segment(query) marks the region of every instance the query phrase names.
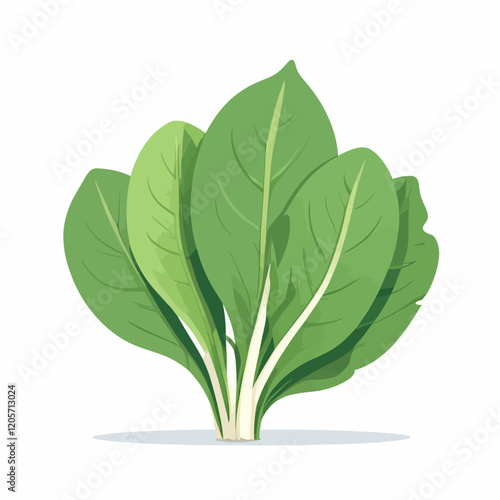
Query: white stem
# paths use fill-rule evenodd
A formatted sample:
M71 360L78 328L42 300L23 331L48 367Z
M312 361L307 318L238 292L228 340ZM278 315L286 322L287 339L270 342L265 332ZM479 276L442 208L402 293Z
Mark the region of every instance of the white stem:
M251 338L242 381L237 416L237 440L254 440L254 432L256 401L254 399L254 394L253 387L262 340L266 322L267 311L270 289L270 270L269 268L265 283L254 329Z
M213 388L220 417L221 427L217 433L219 439L234 439L234 431L230 431L234 428L234 423L230 421L226 408L221 388L213 362L210 354L206 352L203 356L203 360L207 368Z

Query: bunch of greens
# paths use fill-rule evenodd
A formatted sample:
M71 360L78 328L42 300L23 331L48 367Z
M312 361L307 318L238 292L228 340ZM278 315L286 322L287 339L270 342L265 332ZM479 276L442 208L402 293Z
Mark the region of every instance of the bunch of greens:
M399 339L420 307L417 302L426 295L436 271L438 251L435 239L422 230L427 217L415 177L393 178L380 158L368 149L358 149L339 155L332 127L321 104L290 62L279 73L242 91L221 110L205 134L188 123L171 122L155 133L142 149L131 176L111 170L93 170L88 174L69 208L64 231L65 250L71 274L88 307L106 327L128 342L171 358L187 368L200 384L209 399L219 439L258 440L262 417L272 404L288 395L334 387L350 378L354 371L376 360ZM232 328L226 333L226 311Z

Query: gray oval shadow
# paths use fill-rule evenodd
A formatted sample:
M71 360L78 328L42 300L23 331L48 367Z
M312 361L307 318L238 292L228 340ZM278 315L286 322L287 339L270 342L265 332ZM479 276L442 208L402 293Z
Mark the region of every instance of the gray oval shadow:
M217 440L214 430L162 430L158 431L132 432L95 435L94 439L119 442L148 444L185 445L258 446L277 446L290 444L299 445L332 445L377 443L403 440L410 438L407 435L373 432L327 430L261 430L261 440L255 441L227 441Z

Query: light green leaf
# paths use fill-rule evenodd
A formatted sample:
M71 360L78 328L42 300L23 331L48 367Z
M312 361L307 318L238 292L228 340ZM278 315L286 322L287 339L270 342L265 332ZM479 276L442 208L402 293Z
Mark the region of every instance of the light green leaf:
M224 317L221 304L208 282L200 265L191 229L190 206L191 181L199 144L204 133L189 124L181 122L172 122L163 127L152 136L141 151L132 172L128 194L127 217L131 248L142 272L150 284L192 331L205 352L211 351L214 343L221 343L215 336L220 335L225 346Z

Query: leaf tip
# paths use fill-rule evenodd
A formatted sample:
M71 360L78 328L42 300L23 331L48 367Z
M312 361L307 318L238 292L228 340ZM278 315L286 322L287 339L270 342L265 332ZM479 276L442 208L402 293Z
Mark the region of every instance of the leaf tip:
M287 74L293 73L297 74L298 72L296 64L294 60L290 60L283 68L281 71L282 73Z

